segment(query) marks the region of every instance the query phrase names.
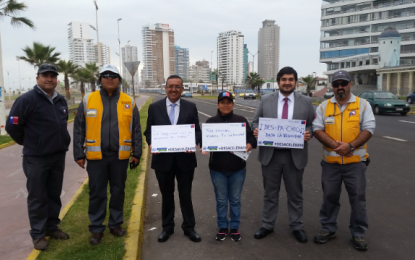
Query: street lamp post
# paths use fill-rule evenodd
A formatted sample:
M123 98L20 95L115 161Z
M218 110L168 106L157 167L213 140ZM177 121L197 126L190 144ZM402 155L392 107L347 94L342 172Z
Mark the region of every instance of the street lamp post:
M213 94L213 76L212 78L213 74L213 52L215 51L211 51L211 66L210 70L211 72L210 76L211 86L211 97Z
M100 53L99 37L98 28L98 14L97 16L98 6L96 0L93 0L94 4L96 8L96 24L97 40L97 49L98 61L100 66L104 65L102 63L102 54L100 58L99 52ZM102 48L101 51L102 53ZM101 62L99 62L100 61L101 59Z
M119 49L119 56L118 54L119 58L120 70L120 75L123 76L122 74L121 59L122 58L120 48L120 42L119 27L119 21L123 19L121 18L120 17L117 21L118 27L118 33Z
M248 51L248 53L252 55L253 59L253 71L255 74L255 68L254 64L255 60L255 56L260 52L258 50L257 53L253 54Z

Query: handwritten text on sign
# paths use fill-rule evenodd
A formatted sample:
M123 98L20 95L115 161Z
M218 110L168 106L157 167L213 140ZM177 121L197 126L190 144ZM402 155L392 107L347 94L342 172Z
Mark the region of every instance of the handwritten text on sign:
M304 136L306 124L306 121L302 120L289 120L285 119L265 118L259 118L258 135L258 146L265 146L285 148L291 148L304 149Z
M152 126L151 142L152 148L151 152L169 153L174 152L196 151L195 146L196 145L195 136L195 125L166 125L162 126Z
M202 137L203 151L208 151L212 152L219 151L246 151L246 123L218 123L216 124L202 124Z

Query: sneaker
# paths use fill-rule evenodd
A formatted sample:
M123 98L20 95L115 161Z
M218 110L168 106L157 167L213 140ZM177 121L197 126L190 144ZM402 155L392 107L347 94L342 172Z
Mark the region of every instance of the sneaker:
M46 230L46 236L50 236L52 238L60 240L66 240L70 238L69 234L66 233L59 229L55 230Z
M237 241L241 240L241 236L238 230L239 229L231 229L231 237L232 241L238 242Z
M361 250L364 251L368 249L368 247L367 243L364 238L365 237L357 236L352 236L352 240L353 244L357 250Z
M46 237L41 237L43 238L35 239L32 240L34 245L34 249L39 250L47 250L48 248L48 243L46 239L44 238Z
M318 244L323 244L336 237L336 232L330 232L323 230L319 234L314 237L314 242Z
M225 240L226 236L229 234L229 230L227 228L223 228L219 230L216 236L216 240L221 241Z

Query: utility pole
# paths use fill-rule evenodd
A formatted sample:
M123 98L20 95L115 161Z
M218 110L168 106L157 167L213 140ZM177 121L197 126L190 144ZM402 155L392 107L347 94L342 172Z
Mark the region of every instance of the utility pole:
M211 51L211 66L210 71L211 71L210 75L211 87L211 97L213 94L213 60L212 56L213 58L213 52L215 51Z
M100 48L99 36L98 29L98 16L97 14L98 10L98 6L96 0L93 0L94 4L96 8L96 24L97 40L97 50L98 60L99 66L100 66L104 65L102 63L102 48ZM101 52L101 56L100 54Z
M120 17L117 21L118 27L118 33L119 49L119 57L120 61L119 59L120 69L120 75L123 76L122 74L122 70L123 70L121 66L121 62L122 56L121 56L122 54L120 50L120 42L119 27L119 21L123 19L121 18Z
M20 70L20 63L18 58L15 59L18 61L19 76L19 90L21 93L21 85Z
M3 71L2 58L1 39L1 33L0 35L0 135L6 135L5 127L6 119L5 103L4 92L4 84Z

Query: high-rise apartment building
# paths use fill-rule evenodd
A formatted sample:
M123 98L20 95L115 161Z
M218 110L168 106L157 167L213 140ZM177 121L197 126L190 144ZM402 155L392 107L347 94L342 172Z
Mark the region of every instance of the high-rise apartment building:
M279 60L280 56L279 52L280 46L280 27L275 24L275 20L264 20L263 23L263 27L259 29L258 36L258 73L263 80L269 80L276 79L277 74L279 70Z
M67 25L69 26L68 31L68 36L69 50L70 60L75 64L81 66L85 66L86 63L94 62L98 62L97 55L97 50L96 46L93 41L94 41L90 35L90 27L88 23L72 22Z
M123 80L126 80L130 85L132 88L132 77L130 73L124 64L124 62L129 62L138 61L138 55L137 46L125 45L126 46L121 48L122 58L123 76ZM138 71L137 71L134 76L134 85L138 87L139 80Z
M175 74L180 76L183 79L187 79L187 71L189 64L189 49L187 48L182 48L179 46L175 46Z
M158 24L145 26L142 28L143 48L143 63L142 78L143 82L150 81L152 85L162 84L169 76L175 72L175 61L174 38L174 31L166 24L156 23Z
M329 76L329 83L332 74L337 70L342 69L348 71L351 75L356 85L377 85L379 80L376 70L383 67L397 66L398 64L386 64L379 58L379 46L385 43L378 40L381 33L388 28L396 28L400 33L401 38L400 54L400 65L415 65L415 2L411 0L381 0L359 1L323 0L321 10L320 63L327 63L327 70L323 73ZM383 87L379 85L379 90ZM395 55L400 52L396 51Z
M222 76L226 78L226 83L240 85L243 83L243 79L244 67L243 56L244 36L238 31L232 30L226 32L220 33L217 39L217 60L218 68Z
M244 85L246 83L246 79L248 75L248 51L249 53L247 46L247 44L244 44L243 55L243 81Z
M210 76L211 70L209 66L209 61L203 60L201 61L197 61L195 65L189 66L187 71L188 79L195 83L197 83L201 81L203 81L203 83L207 83L210 82Z
M110 47L100 42L99 41L98 46L94 45L97 49L97 53L98 65L102 65L109 64L111 63L110 56Z

